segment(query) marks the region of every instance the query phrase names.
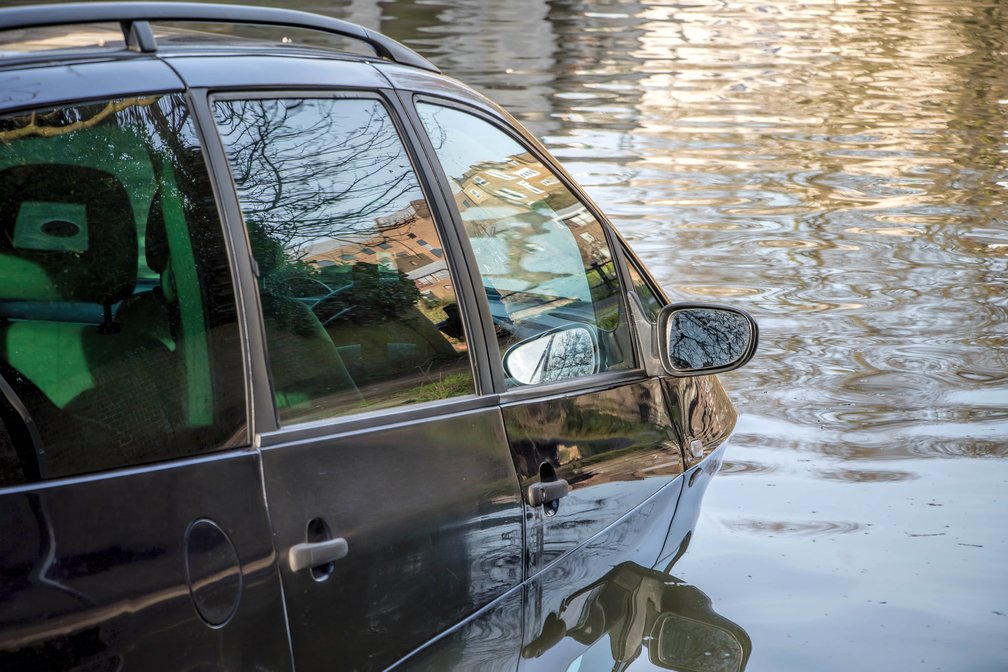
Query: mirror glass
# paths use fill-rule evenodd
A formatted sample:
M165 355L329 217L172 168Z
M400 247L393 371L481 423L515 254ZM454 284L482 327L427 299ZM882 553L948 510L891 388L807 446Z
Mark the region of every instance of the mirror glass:
M598 373L600 360L597 340L594 333L588 326L572 325L541 334L514 345L504 354L503 363L506 373L518 384L528 384L552 382Z
M668 354L672 368L681 371L692 371L727 367L739 361L748 352L753 335L749 322L743 314L728 309L710 308L684 308L671 313L667 323Z
M738 672L743 669L746 656L742 645L730 631L713 622L706 622L684 617L675 613L664 613L655 627L656 633L649 648L650 660L662 669L702 672Z

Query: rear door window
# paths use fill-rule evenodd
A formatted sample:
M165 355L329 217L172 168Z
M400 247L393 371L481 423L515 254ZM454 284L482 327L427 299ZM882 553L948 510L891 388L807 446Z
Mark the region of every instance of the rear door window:
M281 425L474 393L474 383L451 270L435 222L392 118L382 102L368 98L290 98L215 101L214 113L231 166L256 265L268 355Z
M5 401L7 426L25 424L31 431L10 430L13 435L30 437L30 445L0 454L0 474L8 484L159 461L234 445L244 440L245 406L237 316L223 236L203 157L183 98L179 94L128 98L44 109L0 118L0 372L14 402Z

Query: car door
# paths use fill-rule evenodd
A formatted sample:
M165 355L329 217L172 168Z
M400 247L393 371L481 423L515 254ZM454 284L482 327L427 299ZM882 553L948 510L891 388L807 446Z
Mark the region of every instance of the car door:
M570 598L600 584L610 569L625 562L645 566L673 562L686 550L704 487L721 462L717 448L731 431L735 414L713 376L683 379L665 378L655 347L658 331L655 321L665 301L614 233L605 226L587 200L533 140L493 112L430 97L416 98L416 123L426 131L429 154L438 159L446 177L441 188L455 200L456 224L470 244L486 299L484 313L497 337L502 412L525 503L527 539L524 639L519 670L577 670L597 623L575 623L582 630L572 639L563 638ZM596 660L589 669L624 669L617 664L640 653L617 654L620 643L610 637L614 658ZM652 597L630 585L626 592L645 603ZM625 626L637 629L639 618Z
M446 177L446 190L453 194L459 225L472 249L486 295L486 309L498 340L496 362L503 362L501 403L512 456L525 497L528 535L527 576L532 576L599 533L660 490L684 471L679 442L659 381L647 377L639 367L623 287L623 274L609 236L586 203L540 153L499 120L472 109L433 99L419 99L416 110Z
M497 398L477 394L486 383L483 336L468 326L474 289L457 268L459 241L444 229L403 135L391 102L378 92L218 94L210 103L232 175L257 277L253 290L261 308L261 336L273 394L260 422L265 487L282 574L294 657L298 670L385 669L474 614L498 613L498 637L489 642L464 624L402 665L418 668L514 669L521 636L522 505Z
M75 82L93 81L88 102L52 104L0 115L0 416L0 670L291 669L282 599L256 453L250 446L241 337L224 233L186 98L180 93L94 97L117 80L115 62L82 64L63 73ZM164 65L134 60L132 74L145 73L145 87L173 77ZM42 80L55 86L59 73L47 72Z

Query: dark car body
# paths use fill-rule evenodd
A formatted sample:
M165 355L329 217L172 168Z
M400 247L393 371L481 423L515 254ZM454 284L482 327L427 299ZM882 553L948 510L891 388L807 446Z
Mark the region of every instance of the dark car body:
M665 353L675 310L600 211L539 143L497 106L394 42L349 24L293 12L164 3L99 4L0 11L0 28L20 30L14 42L43 42L42 51L12 51L0 62L0 670L563 669L600 639L585 619L616 600L633 580L665 598L637 619L671 641L674 619L661 611L684 587L641 568L666 567L685 551L707 482L717 471L737 414L713 374L745 363L756 347L753 323L733 356L674 367ZM382 59L293 44L203 40L156 41L147 19L266 23L334 31L372 44ZM543 368L553 346L574 340L594 349L594 363L563 365L527 386L502 365L502 354L531 341ZM122 24L124 48L46 49L43 24L93 24ZM514 180L476 214L442 154L458 140L457 162L491 149L519 147L499 161L473 157L467 178ZM486 262L500 240L519 241L502 253L531 277L520 292L506 273L491 282ZM699 594L684 618L740 642ZM613 660L624 666L640 656L640 638ZM453 131L452 123L483 125L482 139ZM655 647L653 665L678 658ZM590 593L582 619L571 602ZM732 660L747 658L747 641Z

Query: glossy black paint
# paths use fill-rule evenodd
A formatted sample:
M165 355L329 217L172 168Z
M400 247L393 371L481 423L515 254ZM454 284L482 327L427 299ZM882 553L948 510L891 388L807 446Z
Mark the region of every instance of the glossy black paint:
M658 663L651 658L654 632L659 625L674 633L696 636L697 632L707 632L707 644L715 651L724 632L738 640L745 654L740 667L722 669L741 671L752 647L745 630L714 613L704 595L696 590L684 590L668 573L688 545L706 486L721 465L724 449L714 451L703 463L675 479L617 522L532 579L526 584L525 633L518 671L550 672L567 670L577 663L584 672L624 670L633 662L636 670L689 669ZM665 622L670 617L688 618L687 622Z
M729 438L737 419L737 412L729 399L725 390L717 378L712 375L686 378L662 378L661 383L677 426L681 429L686 469L698 464Z
M523 492L540 479L542 465L548 462L558 477L570 483L571 492L559 501L554 513L543 507L526 506L527 531L527 575L533 575L609 526L683 472L683 464L678 437L657 381L645 379L608 388L504 405L504 415L510 447Z
M291 664L283 616L280 586L255 453L246 451L184 462L0 491L0 660L0 670L163 669L168 660L172 669L290 669ZM186 544L187 532L196 521L211 521L228 539L241 566L221 561L218 544ZM218 625L209 625L200 612L221 617ZM221 596L238 604L217 609Z
M155 58L129 55L119 57L88 60L81 58L78 62L30 66L12 69L0 67L0 111L7 113L28 107L41 107L62 102L132 96L145 93L183 91L184 84L170 67Z
M291 56L222 54L214 57L196 53L172 55L166 54L163 58L185 81L189 88L210 88L216 90L244 90L269 88L287 90L303 87L318 89L327 87L334 88L374 89L387 87L388 83L372 65L324 58L318 55L304 54Z
M709 598L701 591L668 574L627 561L616 566L601 578L571 593L561 602L559 613L550 612L537 636L522 649L524 669L564 669L554 666L573 656L566 669L576 663L579 670L622 670L637 662L634 669L653 670L708 670L719 672L743 672L753 649L751 639L742 627L714 611Z
M524 615L523 610L524 584L508 592L500 598L391 668L399 672L441 672L445 670L478 670L482 672L513 672L517 669L522 641Z
M320 582L307 571L292 572L282 557L281 564L294 655L299 670L382 669L521 583L522 508L498 408L439 416L440 404L428 420L341 435L338 423L332 426L332 436L286 444L281 433L268 439L278 443L262 450L267 498L279 550L306 541L306 525L314 518L325 520L333 536L346 539L349 551Z
M675 561L686 551L706 487L720 466L724 450L716 450L700 464L662 488L578 549L523 584L523 596L512 592L403 661L394 670L484 669L529 672L640 670L696 669L743 672L753 649L751 639L743 627L717 613L701 589L684 583L671 575ZM507 649L504 643L522 637L520 650ZM671 653L668 641L659 642L659 635L675 640ZM707 666L692 667L699 657ZM524 614L514 613L524 601Z

